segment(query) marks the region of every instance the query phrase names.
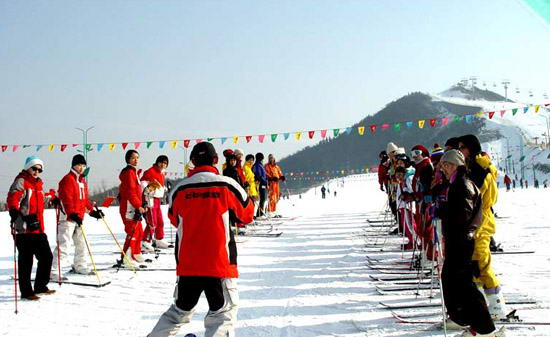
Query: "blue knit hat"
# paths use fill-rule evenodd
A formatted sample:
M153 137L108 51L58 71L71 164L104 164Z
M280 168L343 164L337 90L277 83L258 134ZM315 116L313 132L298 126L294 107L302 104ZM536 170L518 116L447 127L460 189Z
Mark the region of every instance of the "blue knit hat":
M36 165L41 165L43 170L44 168L44 164L42 160L39 157L35 156L28 156L26 160L24 166L24 170L27 170L32 167Z

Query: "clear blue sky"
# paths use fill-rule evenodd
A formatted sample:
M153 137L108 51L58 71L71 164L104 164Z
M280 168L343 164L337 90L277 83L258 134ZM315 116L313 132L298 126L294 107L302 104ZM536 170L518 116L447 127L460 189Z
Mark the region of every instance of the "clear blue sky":
M475 75L491 83L506 78L523 90L549 93L550 63L550 29L518 0L489 0L293 1L8 1L0 1L0 144L81 143L81 135L74 127L96 126L90 134L90 142L146 141L152 139L180 139L195 137L242 135L347 126L377 111L390 101L412 91L440 92L465 76ZM103 180L108 186L117 183L118 170L124 165L122 150L110 153L104 150L90 155L92 187ZM45 185L54 187L67 170L74 151L51 153L44 149L38 153L46 162ZM0 153L0 193L4 194L27 155L34 154L31 149L14 153ZM264 151L282 157L309 143L290 141L261 146L256 141L243 147L246 152ZM172 170L180 169L174 165L185 157L182 150L144 151L142 167L147 168L158 154L166 152L172 159Z

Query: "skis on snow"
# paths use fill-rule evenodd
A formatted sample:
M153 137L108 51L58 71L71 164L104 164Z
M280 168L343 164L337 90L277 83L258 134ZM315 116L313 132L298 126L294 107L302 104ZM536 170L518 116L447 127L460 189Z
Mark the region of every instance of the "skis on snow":
M550 322L536 321L525 321L519 318L516 314L516 310L514 310L509 314L507 315L507 319L494 321L495 325L515 325L538 326L550 326ZM407 318L400 315L392 311L392 315L399 323L408 324L418 324L435 325L443 321L440 319L419 319Z

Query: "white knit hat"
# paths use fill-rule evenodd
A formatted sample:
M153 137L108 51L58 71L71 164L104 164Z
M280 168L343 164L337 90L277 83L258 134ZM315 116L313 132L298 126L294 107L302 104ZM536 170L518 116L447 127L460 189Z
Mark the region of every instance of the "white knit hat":
M44 168L44 164L42 160L36 156L29 156L26 160L24 166L24 170L27 170L32 167L36 165L41 165L43 170Z
M440 162L445 162L445 161L458 166L464 166L465 164L465 160L464 156L461 151L453 149L446 152L445 152L440 160Z
M386 150L387 154L389 154L398 149L398 146L393 143L394 142L390 142L387 144L387 148Z
M399 149L398 147L395 151L396 156L398 154L406 154L405 149L406 148L401 147Z
M239 155L239 154L244 156L244 152L242 151L243 150L238 148L234 150L234 154L235 156Z

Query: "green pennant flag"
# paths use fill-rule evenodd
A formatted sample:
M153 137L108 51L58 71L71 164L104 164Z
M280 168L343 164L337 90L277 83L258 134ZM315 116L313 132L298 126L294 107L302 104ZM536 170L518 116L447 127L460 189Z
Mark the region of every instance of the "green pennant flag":
M511 154L507 156L507 159L509 159L513 156Z
M518 109L517 108L513 108L515 109L512 109L512 114L515 115L517 113Z
M208 140L206 141L210 142L215 138L210 138L212 137L206 139Z
M271 134L271 141L274 142L276 141L278 134Z
M153 142L152 141L148 141L146 144L146 147L149 148L151 147L149 146L151 146Z
M525 157L526 156L521 156L520 161L519 159L520 162L524 161Z
M92 149L92 144L86 144L86 151L91 151Z
M453 122L460 122L462 118L461 116L455 116L453 120Z
M333 129L334 138L335 137L337 137L339 135L340 131L340 129Z
M394 129L395 131L399 131L401 127L401 123L397 123L395 124L394 125Z
M32 145L23 145L23 148L27 148L31 146Z

